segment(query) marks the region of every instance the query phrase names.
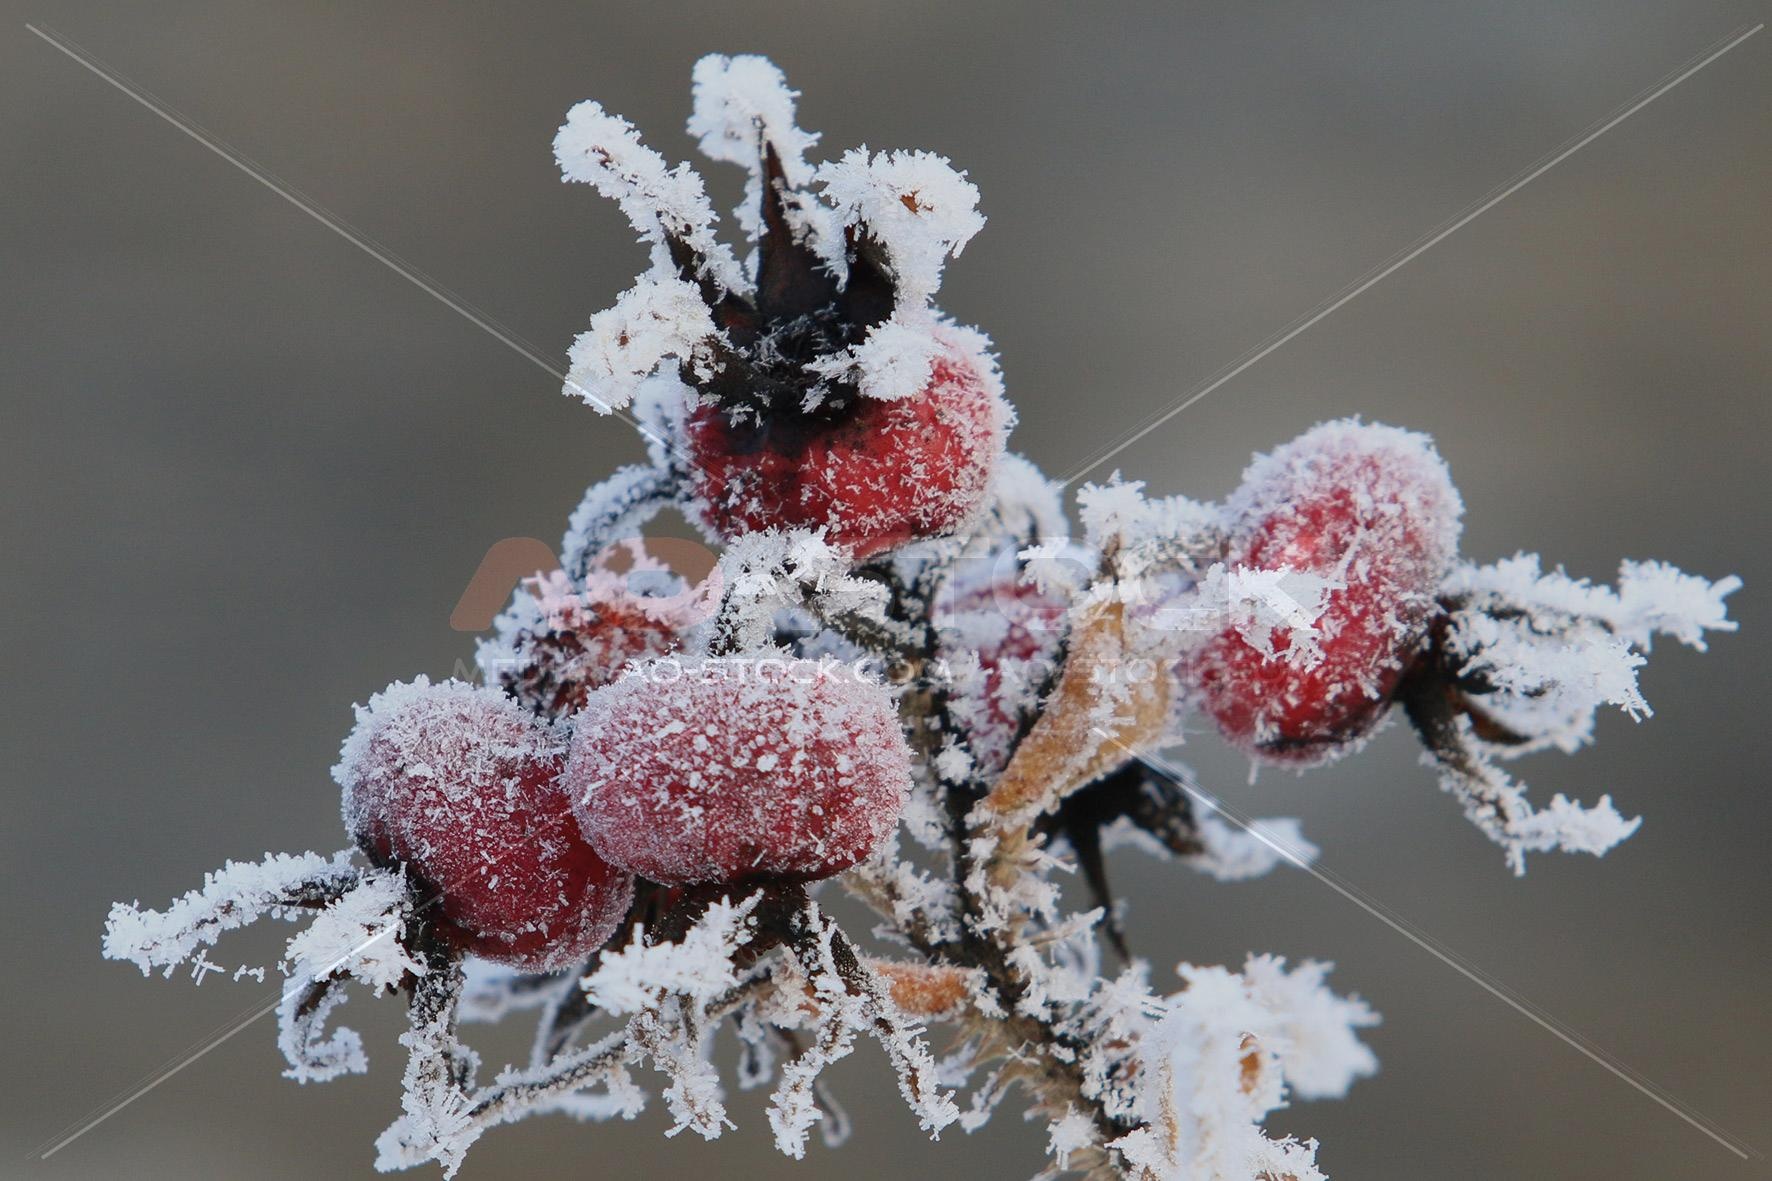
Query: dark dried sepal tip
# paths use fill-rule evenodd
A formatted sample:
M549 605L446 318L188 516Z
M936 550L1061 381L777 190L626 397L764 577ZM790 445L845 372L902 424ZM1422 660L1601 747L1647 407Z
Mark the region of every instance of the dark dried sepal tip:
M570 628L557 631L529 633L528 638L532 658L521 667L500 673L499 686L507 697L529 709L537 718L551 722L569 716L582 705L587 686L584 681L562 674L560 667L578 648L578 633Z
M1474 785L1488 785L1495 777L1493 763L1467 741L1461 719L1469 719L1472 733L1484 741L1491 741L1486 730L1503 736L1495 740L1507 745L1528 741L1487 720L1473 707L1454 674L1450 671L1445 653L1436 644L1418 659L1398 687L1396 697L1421 743L1442 770Z
M775 146L763 141L761 213L763 232L759 244L756 306L765 323L779 323L815 314L838 300L839 285L810 246L790 227L787 208L790 189Z
M683 380L733 413L734 419L777 420L796 418L828 419L857 396L850 381L819 379L806 369L807 363L859 344L873 328L891 315L898 295L882 245L863 230L848 226L844 238L847 279L841 282L789 218L790 206L801 205L801 193L789 184L775 146L763 140L757 287L752 298L724 290L711 280L704 260L682 240L666 237L672 260L684 279L695 284L729 347L717 348L713 373L704 376L685 370Z
M1150 835L1176 856L1197 855L1205 851L1189 796L1178 781L1136 760L1069 795L1056 811L1041 818L1035 828L1049 838L1064 839L1076 856L1093 903L1104 910L1103 933L1123 961L1131 958L1115 906L1106 870L1101 831L1122 818Z
M342 983L342 978L338 973L308 981L302 988L293 1013L299 1019L309 1017L320 1008L334 987ZM406 981L414 978L412 973L408 971L402 979L401 987L406 987Z
M1280 762L1308 765L1330 757L1369 731L1373 722L1362 719L1359 724L1336 730L1328 734L1305 738L1276 738L1255 743L1255 750L1260 756Z
M851 225L845 229L845 255L848 268L848 281L839 298L839 305L847 321L862 330L862 334L889 318L896 304L897 288L888 264L885 246L864 229Z
M1452 693L1459 712L1469 718L1474 732L1483 741L1497 745L1523 745L1532 741L1531 737L1512 730L1484 710L1483 699L1499 692L1500 688L1486 674L1469 670L1449 648L1447 641L1453 613L1469 609L1469 604L1463 597L1447 596L1439 600L1440 612L1431 624L1424 649L1411 673L1434 677ZM1490 603L1481 608L1483 615L1501 622L1534 621L1537 614L1522 607ZM1527 692L1526 697L1542 697L1542 691ZM1604 620L1594 619L1594 623L1609 628Z
M666 250L681 279L696 287L718 325L732 333L741 333L747 323L755 324L756 314L749 303L739 294L727 290L715 280L713 269L705 258L687 242L666 230L664 234Z
M1485 709L1483 699L1500 691L1486 675L1467 670L1448 644L1452 612L1466 606L1460 599L1441 599L1441 612L1431 621L1422 647L1397 687L1396 698L1404 704L1412 723L1426 744L1429 740L1416 716L1435 720L1444 712L1449 718L1467 717L1473 733L1483 742L1499 746L1523 746L1533 739L1508 727ZM1512 608L1486 612L1496 619L1520 618L1526 613ZM1438 756L1438 749L1429 743L1429 749ZM1449 732L1457 739L1456 725ZM1435 723L1435 731L1444 728Z

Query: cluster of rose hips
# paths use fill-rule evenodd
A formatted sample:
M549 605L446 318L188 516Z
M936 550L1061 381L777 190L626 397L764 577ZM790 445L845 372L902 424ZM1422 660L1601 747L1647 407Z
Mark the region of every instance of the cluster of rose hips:
M576 583L554 574L553 605L519 634L500 689L416 683L372 700L339 768L353 832L375 860L398 864L434 892L466 950L536 971L581 962L622 924L635 875L658 885L819 879L860 862L892 828L911 784L911 759L888 688L862 677L822 678L809 687L721 676L717 660L650 676L648 660L684 651L687 629L593 567ZM932 323L933 358L920 389L891 399L870 395L820 362L866 341L902 302L887 252L865 219L844 233L843 284L787 215L809 201L789 184L772 143L762 140L758 283L749 294L721 287L689 234L660 220L672 267L703 299L721 348L712 367L682 366L685 390L659 454L681 504L719 540L772 530L817 529L861 562L969 527L989 502L1009 417L991 361L973 334ZM1423 437L1388 427L1341 421L1321 426L1252 464L1241 486L1187 542L1191 563L1166 585L1173 596L1197 589L1206 567L1316 579L1322 594L1301 621L1222 614L1174 639L1171 669L1178 703L1198 709L1228 739L1263 760L1299 765L1330 759L1359 742L1387 711L1429 640L1438 590L1455 560L1461 505L1444 465ZM949 630L978 658L983 684L950 706L982 773L1002 770L1051 681L1034 674L1060 654L1069 601L1010 562L997 578L950 589L938 612L946 623L977 616L983 625ZM1083 795L1067 815L1120 818L1126 785L1117 779ZM1165 814L1152 815L1149 793L1132 793L1146 826L1171 830L1186 800L1171 792Z
M535 716L497 689L423 680L389 688L363 709L338 769L348 825L372 862L403 866L421 895L438 900L443 930L465 951L536 973L581 963L617 930L633 896L633 874L662 885L805 881L829 877L864 858L894 826L910 783L910 761L890 695L876 682L831 674L793 685L761 665L734 679L714 664L698 664L659 684L637 674L590 693L572 726Z
M712 218L697 178L669 168L620 120L590 102L575 108L555 145L564 173L615 197L654 248L654 272L576 344L570 389L605 410L636 401L650 429L662 493L717 540L813 529L861 569L889 572L895 554L1002 523L1005 465L1017 464L1024 513L1035 526L1063 521L1054 488L1002 444L1013 418L984 340L946 320L930 304L944 258L976 230L975 192L945 161L916 152L869 157L864 151L814 173L801 157L812 138L793 126L791 96L772 69L757 59L707 59L699 68L693 125L714 157L746 163L756 257L739 270L710 234ZM892 691L856 675L800 685L761 675L735 680L710 656L706 633L579 554L577 577L546 575L512 631L498 687L398 686L370 702L339 770L352 832L378 863L397 864L435 894L463 949L533 970L581 962L621 925L635 877L659 885L800 881L829 876L864 859L892 828L914 779ZM1396 703L1483 720L1443 641L1447 606L1439 594L1456 560L1462 505L1439 456L1425 436L1353 420L1325 424L1256 461L1222 505L1194 507L1173 535L1175 554L1152 581L1170 603L1219 594L1189 625L1159 640L1164 710L1204 717L1253 758L1297 767L1333 758L1358 744ZM949 686L944 710L962 738L974 779L988 782L1039 715L1062 663L1075 594L1028 579L1013 537L984 538L1001 558L992 577L951 580L923 610L934 658L977 658L971 686ZM1185 796L1124 773L1116 756L1091 765L1102 779L1041 822L1090 861L1096 858L1096 828L1122 818L1152 830L1175 849L1190 842ZM1281 595L1278 612L1237 600L1236 579ZM761 90L726 84L767 66Z
M1580 742L1596 701L1636 705L1634 670L1653 632L1700 645L1732 588L1643 563L1619 593L1530 569L1458 565L1461 500L1425 436L1359 421L1328 422L1253 462L1223 504L1146 501L1135 485L1085 490L1083 544L1068 543L1057 487L1004 447L1013 418L986 340L934 310L941 269L980 226L974 188L941 157L857 151L814 170L781 73L760 58L707 58L697 66L694 131L709 156L746 165L752 181L740 217L757 249L743 265L718 241L699 177L643 146L631 126L591 102L574 107L554 146L564 174L614 197L652 249L652 269L574 344L568 390L607 412L635 406L654 461L593 488L569 532L565 567L521 590L480 657L488 682L396 683L361 707L336 769L351 838L422 921L430 964L475 956L539 975L594 963L619 933L661 918L637 942L679 939L716 896L809 909L802 886L858 866L887 844L914 792L934 792L952 874L944 899L971 924L945 941L899 932L941 967L981 974L990 1012L1036 1013L1017 933L1052 916L998 888L1019 872L1045 872L1027 842L1066 841L1104 902L1103 831L1128 822L1181 856L1206 849L1186 792L1134 761L1199 717L1256 760L1303 767L1352 751L1400 704L1476 822L1510 850L1610 847L1632 823L1560 800L1536 816L1490 755ZM611 562L614 541L668 504L729 548L725 585L684 586L633 543ZM882 995L851 947L802 912L781 921L810 980L828 959L855 999ZM1080 1066L1089 1047L1053 1020L1047 1066L1080 1079L1063 1103L1104 1085ZM175 939L117 935L117 952L144 965L169 963L203 941L173 921ZM439 1076L459 1090L468 1076L451 1063L454 1009L421 999L413 968L413 1029L437 1019L446 1033ZM811 608L826 578L878 593L867 609ZM843 646L895 664L890 679L863 666L792 660ZM1098 1102L1093 1137L1137 1130ZM810 579L776 605L757 580ZM864 1021L896 1032L891 1014L871 1000ZM802 551L830 559L817 570L789 572ZM764 575L731 556L776 554ZM309 905L301 890L258 907ZM1026 905L1013 922L982 916ZM1120 943L1110 907L1100 930Z
M892 829L911 783L911 759L888 688L861 675L819 675L804 682L704 656L660 664L647 658L677 651L686 639L604 579L599 599L572 595L518 637L521 657L501 688L419 682L390 689L365 708L339 768L351 830L378 863L399 863L430 892L465 950L538 972L580 963L618 928L632 894L632 874L662 885L818 880L860 862ZM1257 462L1226 506L1212 552L1237 568L1323 575L1331 589L1311 624L1309 659L1289 659L1299 631L1281 625L1262 638L1231 622L1186 638L1173 670L1179 686L1227 737L1265 760L1315 762L1349 748L1383 716L1427 637L1437 589L1453 559L1459 503L1443 466L1418 438L1391 428L1342 423L1322 427ZM948 620L980 614L997 626L970 629L986 682L966 727L973 754L988 771L1006 762L1041 686L1004 681L1059 645L1066 602L1052 592L1011 576L961 590L942 607ZM827 503L818 525L839 524L844 507ZM877 500L868 501L868 520L886 520ZM759 527L806 523L801 513Z

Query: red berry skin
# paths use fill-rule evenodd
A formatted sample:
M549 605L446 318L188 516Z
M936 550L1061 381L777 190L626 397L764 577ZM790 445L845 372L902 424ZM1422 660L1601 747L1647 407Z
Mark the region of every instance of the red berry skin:
M1268 635L1274 656L1228 626L1182 660L1180 675L1229 741L1263 759L1300 766L1327 761L1348 750L1380 720L1435 608L1434 595L1456 555L1462 505L1445 466L1425 435L1348 420L1326 423L1252 463L1226 508L1228 539L1225 560L1229 569L1292 570L1338 581L1318 622L1321 656L1312 664L1287 660L1293 637L1282 627Z
M413 683L395 685L372 699L346 743L334 775L343 788L345 822L365 850L380 863L404 863L427 892L435 891L442 929L462 950L526 971L553 971L581 962L611 936L630 907L632 877L603 861L582 837L559 779L566 755L565 729L544 724L497 691L454 681L433 685L421 677Z
M1064 597L1022 580L1013 568L996 577L950 589L936 610L943 657L950 661L968 654L977 654L980 677L951 694L949 709L966 731L968 749L979 769L994 775L1005 766L1022 726L1023 717L1054 671L1058 648L1063 638L1068 604Z
M861 861L893 830L911 785L911 759L889 691L840 664L821 674L813 661L745 659L655 662L592 694L578 717L566 778L584 834L607 861L660 884L733 883L761 879L799 881L825 878Z
M672 653L698 617L672 603L669 610L660 610L659 601L624 593L605 593L613 579L599 573L587 578L587 591L580 593L558 573L542 585L541 616L509 637L509 657L496 672L505 691L539 716L556 719L581 709L588 693L615 680L629 661Z
M589 692L610 682L629 660L668 653L676 647L680 637L654 620L619 610L583 611L583 618L565 620L557 629L528 634L520 651L523 663L503 680L507 691L545 717L567 716L582 707Z
M893 401L859 396L830 414L789 412L733 423L723 407L704 403L691 407L684 424L693 496L703 524L724 539L762 530L825 527L827 539L861 559L919 539L959 530L983 503L1006 432L1009 414L987 360L954 347L936 357L928 385L917 395Z

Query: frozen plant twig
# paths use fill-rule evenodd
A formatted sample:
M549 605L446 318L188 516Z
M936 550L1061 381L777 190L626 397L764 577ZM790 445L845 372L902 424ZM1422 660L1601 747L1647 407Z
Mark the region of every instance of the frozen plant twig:
M203 886L184 895L163 912L144 910L137 904L114 904L107 921L104 944L105 957L133 962L145 975L156 968L169 972L228 931L248 925L263 915L287 916L290 912L325 907L343 895L357 879L359 872L351 863L352 850L344 850L327 859L312 853L298 855L270 854L258 863L230 862L206 877Z

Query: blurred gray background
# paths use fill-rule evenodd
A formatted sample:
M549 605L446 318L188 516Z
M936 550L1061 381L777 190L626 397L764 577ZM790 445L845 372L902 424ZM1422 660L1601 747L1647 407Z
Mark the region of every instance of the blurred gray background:
M855 144L934 148L971 171L990 223L950 271L945 306L995 336L1022 419L1013 443L1054 472L1068 468L1767 8L1747 2L1212 4L548 4L525 6L7 3L0 29L3 615L6 664L0 862L7 902L0 1176L349 1178L369 1174L372 1137L397 1112L399 1004L358 1000L346 1014L371 1042L371 1074L317 1088L283 1082L269 1021L253 1026L43 1164L32 1151L263 1000L269 985L151 980L99 957L100 924L112 899L163 903L226 858L343 844L328 768L357 701L396 677L447 674L472 643L447 625L456 598L489 544L510 535L555 539L585 483L642 453L621 423L597 417L500 344L27 33L32 20L75 40L556 357L644 259L612 204L557 181L548 143L569 104L591 95L634 120L669 157L687 156L688 69L704 51L764 51L786 68L829 155ZM1302 816L1328 867L1725 1128L1770 1152L1768 661L1767 435L1772 417L1772 33L1760 34L1116 459L1157 491L1222 496L1251 453L1351 412L1434 433L1468 501L1467 553L1486 560L1524 548L1597 578L1631 555L1747 578L1732 606L1744 629L1703 656L1669 646L1645 674L1654 720L1604 719L1597 749L1525 764L1528 781L1647 815L1642 833L1605 860L1541 855L1520 882L1439 792L1401 728L1332 771L1261 778L1205 736L1182 753L1240 811ZM1157 964L1237 962L1250 950L1335 960L1334 982L1382 1009L1381 1073L1339 1103L1301 1104L1272 1123L1317 1138L1334 1178L1771 1177L1765 1158L1744 1162L1300 872L1229 887L1125 854L1116 865L1136 945ZM986 1133L925 1144L866 1047L839 1074L858 1127L852 1146L793 1165L772 1154L758 1100L738 1101L739 1131L720 1144L662 1140L663 1113L609 1127L542 1119L489 1134L461 1176L1021 1177L1038 1168L1040 1134L1007 1111ZM223 944L222 963L274 960L274 931ZM738 176L711 178L722 208L737 198Z

